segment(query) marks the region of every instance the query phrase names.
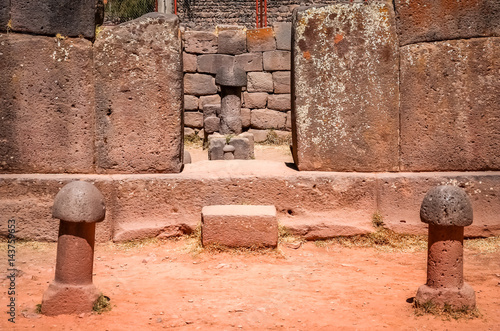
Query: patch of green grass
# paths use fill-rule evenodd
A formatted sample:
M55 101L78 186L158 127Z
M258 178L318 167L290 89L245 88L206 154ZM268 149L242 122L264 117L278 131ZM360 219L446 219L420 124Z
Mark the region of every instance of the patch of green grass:
M422 316L428 314L440 317L444 320L448 320L455 319L453 320L466 319L472 319L481 317L480 311L476 308L471 308L467 306L463 306L455 309L452 305L446 304L442 307L434 304L431 301L419 304L416 300L413 304L414 312L416 316Z
M102 314L102 313L110 311L112 308L110 302L110 298L106 296L105 296L101 293L97 300L95 302L93 306L93 311L98 314Z
M388 229L382 228L378 228L375 232L364 235L359 235L348 237L337 237L326 240L315 241L316 246L321 247L325 247L329 245L339 245L345 247L372 247L383 251L398 252L410 252L421 251L427 249L427 236L420 236L404 234L400 234Z

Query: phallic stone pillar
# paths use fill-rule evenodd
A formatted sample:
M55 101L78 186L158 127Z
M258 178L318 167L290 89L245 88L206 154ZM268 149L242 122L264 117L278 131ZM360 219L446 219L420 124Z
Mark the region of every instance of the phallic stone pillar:
M471 203L466 193L460 188L453 186L437 186L428 191L421 205L420 214L422 222L429 223L428 242L427 283L419 288L416 297L417 303L421 304L431 302L438 306L450 305L455 308L461 308L465 306L472 308L476 305L475 293L471 286L463 281L463 247L464 227L473 223L473 212Z
M93 305L99 296L99 292L92 282L93 262L95 235L95 223L103 220L105 216L105 207L104 198L100 191L91 183L80 181L74 181L64 186L55 197L52 214L54 218L60 219L55 276L54 280L49 286L43 296L41 311L44 315L78 314L92 311Z
M216 83L220 85L222 97L221 103L220 120L220 125L219 130L222 135L230 134L239 134L242 132L241 109L241 88L247 84L246 72L240 68L234 67L222 67L217 70L216 77Z

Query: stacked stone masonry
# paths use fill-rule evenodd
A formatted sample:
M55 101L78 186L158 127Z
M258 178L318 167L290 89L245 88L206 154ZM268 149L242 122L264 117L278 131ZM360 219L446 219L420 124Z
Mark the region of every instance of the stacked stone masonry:
M214 81L218 69L230 67L243 69L247 76L247 83L241 96L241 115L243 130L253 129L260 130L272 129L286 131L291 131L291 109L290 80L291 58L290 52L291 42L291 23L277 23L273 27L258 29L247 29L242 26L225 26L219 27L213 31L185 31L183 35L184 45L183 59L184 77L184 94L185 126L192 129L204 129L203 111L207 104L221 104L221 86Z

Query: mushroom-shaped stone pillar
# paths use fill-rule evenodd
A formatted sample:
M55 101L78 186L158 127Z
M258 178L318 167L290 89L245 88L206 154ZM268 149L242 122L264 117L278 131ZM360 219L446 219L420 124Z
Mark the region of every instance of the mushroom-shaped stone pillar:
M52 213L54 218L60 219L55 276L54 280L43 295L41 310L44 315L78 314L92 311L93 305L99 296L99 292L92 282L93 262L95 235L95 223L103 220L105 216L105 208L104 197L96 187L90 183L82 181L74 181L64 186L55 197Z
M428 191L423 200L420 211L421 221L429 224L428 241L427 283L419 288L416 297L417 304L431 302L438 306L450 305L455 308L461 308L465 306L472 308L476 305L475 293L471 286L463 281L463 247L464 227L473 223L473 212L471 203L465 191L455 186L437 186Z
M221 134L239 134L242 132L241 109L241 88L247 84L246 72L240 68L234 67L222 67L217 70L216 77L216 83L220 85L222 97L221 103L220 120L220 125L219 130Z

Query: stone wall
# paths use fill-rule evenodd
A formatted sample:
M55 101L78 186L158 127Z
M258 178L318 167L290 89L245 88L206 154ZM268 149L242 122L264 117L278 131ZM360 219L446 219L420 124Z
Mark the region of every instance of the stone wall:
M198 31L188 30L183 33L184 47L183 59L184 77L184 91L185 127L202 130L204 126L203 110L206 104L221 104L220 86L215 84L215 75L218 68L234 66L243 69L247 74L247 86L243 87L241 117L244 130L249 130L257 134L268 129L291 131L290 68L291 23L277 23L272 27L257 29L247 29L241 26L220 27L213 31Z

